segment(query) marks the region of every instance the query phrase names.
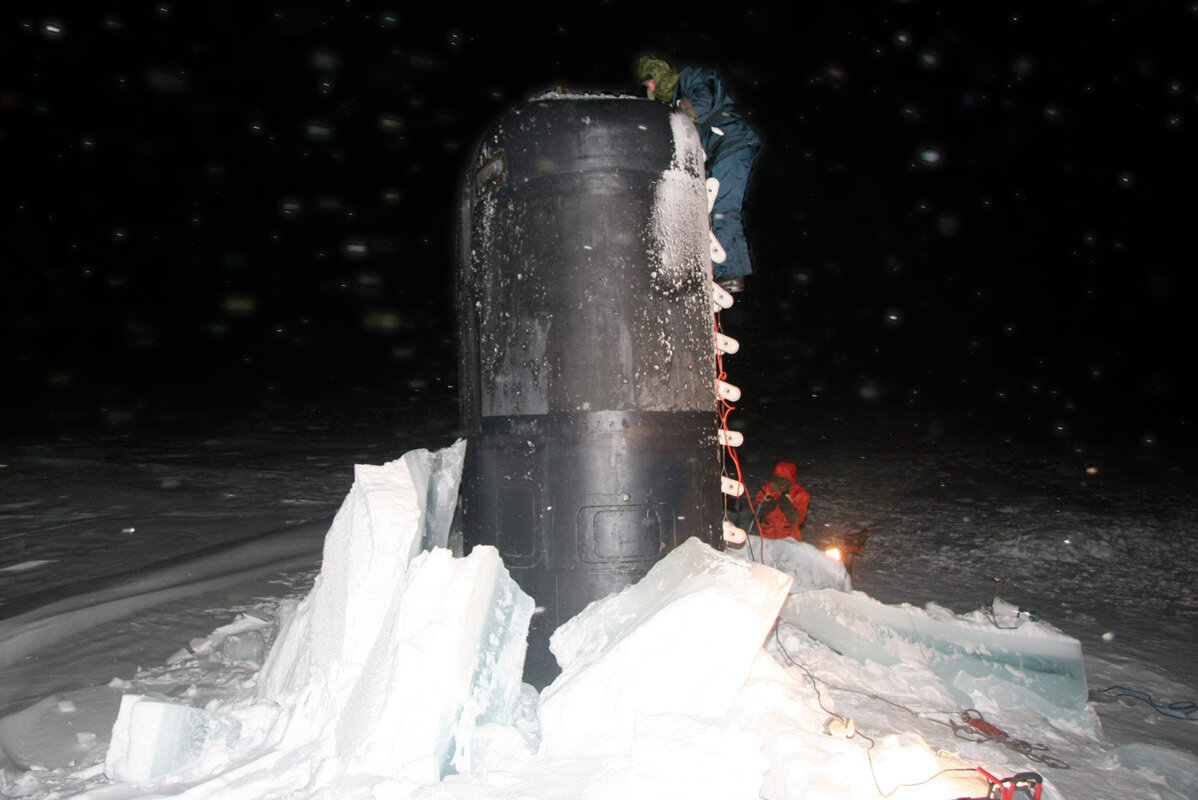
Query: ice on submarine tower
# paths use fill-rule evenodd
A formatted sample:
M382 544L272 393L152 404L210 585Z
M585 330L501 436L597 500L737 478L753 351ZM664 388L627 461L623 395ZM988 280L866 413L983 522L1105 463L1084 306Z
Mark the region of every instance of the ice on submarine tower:
M512 109L484 135L467 170L461 202L457 280L461 406L468 441L460 502L462 535L466 549L483 544L496 547L514 578L539 606L529 634L526 680L543 687L558 671L547 645L551 632L594 600L634 583L669 551L691 537L723 549L723 491L740 491L721 475L721 436L716 427L717 391L737 392L717 380L714 311L732 300L712 283L708 190L699 135L686 116L650 99L548 94ZM735 342L719 337L727 353Z

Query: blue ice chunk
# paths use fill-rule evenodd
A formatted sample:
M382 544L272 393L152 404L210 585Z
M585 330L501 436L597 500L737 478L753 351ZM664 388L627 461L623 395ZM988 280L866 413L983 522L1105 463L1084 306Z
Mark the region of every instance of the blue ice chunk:
M139 785L152 784L163 779L184 780L200 777L206 772L224 765L239 745L241 736L241 722L219 712L138 695L123 695L105 763L105 772L111 779Z
M482 722L514 723L516 717L528 628L534 603L510 577L495 547L478 546L465 558L455 558L441 547L414 558L395 595L380 631L343 708L335 715L335 749L350 774L360 773L430 784L474 762L475 733Z
M424 449L410 451L403 456L403 460L408 468L418 496L423 515L423 527L421 541L421 550L448 547L449 534L457 501L467 441L459 438L452 446L431 452Z
M943 613L936 615L909 605L885 605L860 592L848 593L824 589L792 595L783 611L783 619L841 653L863 662L871 661L887 666L908 662L924 663L948 684L962 703L975 704L974 694L981 694L1002 705L1021 704L1051 717L1054 708L1080 712L1087 708L1088 693L1080 642L1042 623L1029 621L1014 629L999 628L987 622Z
M452 765L443 768L443 775L453 771L469 771L473 765L485 760L485 755L476 751L485 745L477 732L488 725L511 726L515 724L520 704L523 669L527 646L527 634L534 608L534 600L521 590L505 569L499 567L500 577L490 589L490 595L478 614L485 620L479 635L479 645L468 693L455 735Z

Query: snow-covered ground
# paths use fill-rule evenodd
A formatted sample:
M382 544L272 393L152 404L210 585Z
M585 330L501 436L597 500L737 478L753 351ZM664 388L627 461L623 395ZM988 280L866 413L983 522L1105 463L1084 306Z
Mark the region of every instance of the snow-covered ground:
M233 658L205 651L204 637L248 612L270 626L281 598L303 596L316 574L317 536L350 487L354 463L384 463L413 448L450 445L455 425L446 410L409 427L381 414L338 415L311 409L186 436L121 434L8 447L0 470L0 635L4 620L59 600L127 585L131 573L165 580L177 589L114 620L86 604L71 612L85 627L31 652L0 639L0 651L19 654L0 668L0 717L52 695L105 685L193 698L218 698L253 680L256 652ZM852 576L854 587L885 603L936 604L962 614L989 606L997 595L1081 641L1090 690L1122 685L1164 704L1197 699L1198 559L1193 545L1198 517L1193 481L1175 474L1142 481L1112 465L1035 450L937 421L896 414L868 405L823 410L814 400L800 416L778 418L763 400L737 414L748 441L742 449L747 483L755 490L778 460L794 460L813 499L805 534L813 544L866 527L873 532ZM1013 773L1033 769L1043 774L1052 795L1077 800L1103 797L1194 798L1198 722L1173 719L1130 697L1091 705L1102 725L1096 731L1055 727L1019 709L986 710L985 717L1018 741L1044 746L1030 751L993 742L968 742L953 733L954 712L918 688L919 670L858 664L807 638L785 621L766 644L797 687L819 681L842 715L854 717L858 731L880 742L891 734L918 734L933 748ZM23 772L5 762L2 795L35 797L68 795L106 781L86 747L108 732L81 731L79 761L52 771ZM190 565L219 572L223 555L266 549L240 582L212 587ZM1135 759L1164 746L1178 773L1162 776L1132 769ZM894 797L956 797L970 790L924 787L897 790ZM310 539L282 546L277 531L298 524ZM561 787L525 788L521 797L564 797ZM248 548L232 549L237 542L259 536Z

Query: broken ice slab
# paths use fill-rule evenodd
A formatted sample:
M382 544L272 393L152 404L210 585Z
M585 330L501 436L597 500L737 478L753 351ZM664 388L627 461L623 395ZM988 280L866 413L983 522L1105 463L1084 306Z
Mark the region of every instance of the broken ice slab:
M288 718L281 747L288 750L317 743L317 753L353 772L371 772L380 776L435 781L459 764L470 764L474 728L489 724L510 724L515 717L533 601L513 582L494 547L476 547L467 558L456 559L443 547L419 552L427 539L444 540L456 499L465 441L439 452L414 451L381 467L356 466L354 484L329 530L321 572L310 594L297 606L280 613L281 628L258 678L258 698L283 708Z
M168 664L175 664L193 658L208 658L221 661L225 663L246 662L261 663L266 647L266 638L264 632L271 627L271 623L265 620L249 614L242 614L231 623L217 628L207 637L192 639L188 646L178 651L168 659Z
M908 605L887 606L858 591L850 593L825 589L796 594L787 601L781 618L837 651L862 662L872 661L889 667L902 662L924 663L948 684L963 705L978 705L981 698L1003 705L1020 704L1051 718L1055 710L1084 711L1088 697L1080 642L1042 623L1028 622L1013 630L996 627L989 622L944 614L936 616Z
M258 692L263 700L280 701L287 693L298 691L338 665L340 672L358 670L379 632L387 606L385 599L393 595L412 558L420 552L423 528L422 502L407 461L401 458L380 466L355 465L354 482L325 537L321 570L316 586L301 606L302 612L289 619L271 651L259 677ZM281 635L293 624L300 624L308 630L289 637ZM279 645L286 638L287 646Z
M238 721L221 713L139 695L123 695L105 762L105 773L110 779L137 785L153 784L161 780L184 781L198 779L228 763L240 742L241 726Z
M816 589L829 588L847 591L851 589L851 581L842 562L828 557L824 552L807 542L799 541L790 538L763 540L758 536L750 534L745 547L729 550L731 554L742 558L762 562L795 578L791 592L798 592Z
M523 662L533 602L509 576L495 548L479 546L462 559L441 548L418 555L380 603L384 606L384 623L369 632L368 652L355 670L336 662L327 672L308 671L306 684L274 700L280 724L287 729L280 742L271 734L268 750L256 749L252 720L245 725L243 757L235 767L187 793L188 797L243 798L365 796L372 786L404 786L403 797L409 797L415 785L434 786L444 777L522 750L498 729L507 727L519 738ZM320 644L309 640L311 604L302 604L276 643L291 653ZM300 646L286 641L294 637L304 639Z
M652 714L681 713L713 718L723 717L744 680L788 593L792 578L769 567L721 553L693 537L668 554L637 584L595 602L560 627L551 638L550 647L563 671L543 692L541 705L542 751L551 756L600 754L619 750L630 738L639 719Z
M514 724L519 701L528 626L534 603L510 577L494 547L478 546L465 558L454 558L448 550L438 549L422 554L412 562L386 621L335 727L338 758L349 761L350 771L431 783L473 762L474 728L490 724Z
M429 550L438 547L448 547L449 534L457 501L466 449L466 439L459 439L452 446L432 452L423 449L407 452L402 459L408 467L421 504L423 516L422 549Z

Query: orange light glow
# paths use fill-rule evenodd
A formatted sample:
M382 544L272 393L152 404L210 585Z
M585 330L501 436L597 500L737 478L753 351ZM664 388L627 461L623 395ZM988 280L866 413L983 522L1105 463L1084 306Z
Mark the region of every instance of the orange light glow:
M843 561L842 553L838 547L830 547L823 552L830 558L839 561Z

